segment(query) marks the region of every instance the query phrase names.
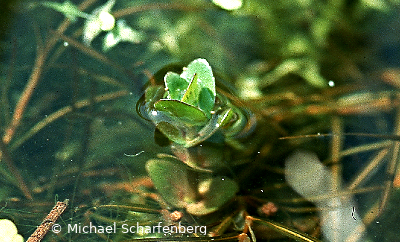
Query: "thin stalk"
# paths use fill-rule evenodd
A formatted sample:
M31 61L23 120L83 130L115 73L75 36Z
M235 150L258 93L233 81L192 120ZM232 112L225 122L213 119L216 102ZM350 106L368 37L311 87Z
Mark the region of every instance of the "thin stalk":
M2 154L2 161L5 161L8 168L15 178L17 179L18 185L20 189L26 198L32 200L33 198L30 191L23 178L21 174L15 165L8 151L4 142L0 139L0 150Z
M379 208L379 215L382 213L388 201L392 188L396 167L399 161L400 143L400 142L394 142L392 149L392 157L388 165L386 173L387 173L388 179L385 183L385 188L382 195L382 199ZM396 123L395 134L396 136L400 135L400 110L398 107L396 115Z
M264 220L248 216L249 217L250 217L252 221L257 222L270 228L291 238L301 242L319 242L321 241L308 235L302 232L300 232L276 222Z
M30 77L22 93L20 98L17 103L10 123L6 129L1 140L0 153L0 159L6 161L8 167L18 181L20 188L24 194L27 199L32 199L32 196L22 176L17 168L14 164L12 160L10 155L6 152L6 146L12 139L16 131L20 124L25 110L31 98L33 93L37 86L39 82L47 56L50 51L58 41L58 35L64 32L68 27L70 23L69 20L66 20L61 23L56 32L57 34L53 35L49 40L43 49L41 42L38 38L37 47L37 53L32 72ZM85 0L80 6L81 10L89 6L96 0ZM1 159L3 155L3 159Z
M20 138L15 142L11 145L10 150L14 150L17 148L34 135L49 124L78 108L82 108L87 106L91 104L90 99L85 99L79 101L73 105L70 105L60 109L57 111L49 115L44 119L39 122ZM97 103L103 101L109 100L123 96L129 95L129 91L123 90L122 91L118 91L99 95L94 98L94 102Z
M373 170L377 168L384 158L385 158L389 151L388 149L383 149L377 154L356 178L352 181L348 187L349 190L352 190L359 186L362 182L363 183Z
M333 116L332 121L332 132L333 134L331 146L331 160L332 164L333 164L331 168L332 170L332 190L336 192L340 191L341 185L341 174L340 155L339 155L342 148L343 132L342 134L343 127L343 123L340 117L336 116Z

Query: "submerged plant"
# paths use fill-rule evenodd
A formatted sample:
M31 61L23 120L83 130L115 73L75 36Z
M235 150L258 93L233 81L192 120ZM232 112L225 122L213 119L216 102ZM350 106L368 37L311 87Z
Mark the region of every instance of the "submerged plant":
M199 144L214 135L219 130L224 136L231 137L241 130L246 121L245 116L240 109L235 107L224 97L216 93L215 78L208 62L204 59L196 59L183 69L181 74L170 71L164 75L164 85L149 86L146 90L145 94L144 107L147 116L156 126L158 130L172 142L171 148L177 157L162 154L156 159L148 160L146 167L156 187L160 193L168 202L176 207L185 208L190 213L196 215L204 215L215 211L233 197L238 191L238 185L230 178L211 175L212 169L218 167L218 163L224 163L222 155L223 151L214 149L206 145L204 147ZM202 157L199 153L203 153Z
M86 13L80 10L74 4L67 0L62 3L46 1L40 4L46 7L53 9L65 15L70 21L75 22L78 17L85 19L85 22L82 35L85 45L90 46L91 42L105 30L107 33L103 40L103 51L108 51L120 42L128 42L136 44L140 43L144 38L143 34L127 25L125 20L121 19L116 21L114 17L110 12L115 4L115 0L109 0L103 5L93 10L91 14Z
M233 198L238 191L238 186L235 181L229 178L221 176L212 176L212 174L192 170L192 169L173 157L162 155L157 159L152 159L147 162L146 167L153 182L158 191L163 197L168 202L176 208L185 208L188 213L195 215L203 215L208 214L217 210L232 198Z

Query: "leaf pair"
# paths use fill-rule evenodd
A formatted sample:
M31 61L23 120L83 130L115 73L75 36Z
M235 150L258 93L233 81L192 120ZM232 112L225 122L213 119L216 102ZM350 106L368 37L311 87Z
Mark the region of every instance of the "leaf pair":
M199 173L195 172L190 168L172 156L164 155L160 155L158 159L149 160L146 165L146 168L157 190L167 202L176 207L186 209L188 213L199 216L208 214L217 210L223 205L235 196L239 189L237 184L231 179L219 176L214 177L209 173Z

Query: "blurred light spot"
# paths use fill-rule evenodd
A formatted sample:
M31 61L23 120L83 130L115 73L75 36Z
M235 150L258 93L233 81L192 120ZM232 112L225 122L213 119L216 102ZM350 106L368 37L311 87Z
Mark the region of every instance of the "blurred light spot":
M241 6L242 8L243 1L241 0L213 0L212 2L218 6L226 10L235 10L240 8Z

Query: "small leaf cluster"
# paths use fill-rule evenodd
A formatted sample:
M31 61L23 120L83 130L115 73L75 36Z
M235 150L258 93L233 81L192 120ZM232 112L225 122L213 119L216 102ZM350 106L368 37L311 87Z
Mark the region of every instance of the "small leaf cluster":
M83 28L83 41L88 47L92 41L104 31L108 32L103 40L103 51L108 51L120 42L128 42L137 44L143 41L144 37L143 33L133 29L126 24L125 20L121 19L116 22L114 17L110 12L115 4L115 0L110 0L103 5L93 10L91 14L86 13L82 11L68 0L63 3L59 3L46 1L41 4L44 6L53 9L65 15L70 21L75 22L80 17L86 19Z
M247 120L242 111L230 103L228 99L216 93L215 80L211 67L205 59L198 58L191 62L188 66L184 68L181 74L173 72L167 72L164 78L164 86L157 85L148 87L145 94L146 112L159 131L171 141L185 147L192 147L211 137L215 132L220 131L227 137L233 136L237 133L241 131Z
M204 125L211 116L211 112L214 107L216 93L215 88L215 80L210 66L205 59L196 59L187 66L180 75L173 72L168 72L164 78L167 96L166 98L158 101L154 104L155 109L159 111L166 112L172 117L184 121L186 125Z

